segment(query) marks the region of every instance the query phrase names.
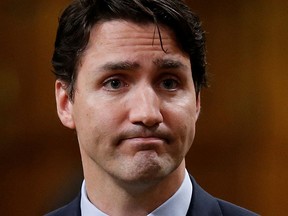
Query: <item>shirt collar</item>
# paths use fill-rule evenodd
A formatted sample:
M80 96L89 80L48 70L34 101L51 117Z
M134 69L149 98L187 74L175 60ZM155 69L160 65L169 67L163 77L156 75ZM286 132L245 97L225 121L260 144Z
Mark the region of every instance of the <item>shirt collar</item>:
M185 216L189 208L190 203L192 196L193 187L188 174L187 170L185 170L185 177L180 187L176 192L176 193L160 206L152 212L146 216L165 216L170 215ZM88 198L86 191L85 180L84 180L82 184L81 195L81 215L84 216L108 216L108 215L104 213L91 203Z
M184 216L186 215L189 208L190 202L191 201L193 188L192 183L189 177L187 170L185 170L185 177L180 187L176 192L176 193L160 206L147 216L164 216L171 215Z
M81 191L81 199L80 203L81 213L82 216L108 216L108 215L104 213L91 203L87 195L86 188L85 180L83 180Z

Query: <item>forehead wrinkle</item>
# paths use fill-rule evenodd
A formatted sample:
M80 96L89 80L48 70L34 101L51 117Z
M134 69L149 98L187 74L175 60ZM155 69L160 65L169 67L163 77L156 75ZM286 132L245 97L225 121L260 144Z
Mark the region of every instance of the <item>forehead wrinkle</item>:
M131 47L131 46L136 47L140 47L146 49L150 49L151 47L155 48L161 45L161 42L159 38L147 37L144 36L139 34L139 36L127 37L124 36L116 38L111 38L109 39L110 43L109 42L109 47L113 47L115 50L114 43L118 42L117 43L117 46L120 48ZM171 39L167 37L168 38L162 38L162 42L164 47L170 47L176 43Z
M94 30L94 34L100 34L104 32L109 32L105 38L107 40L109 40L112 46L114 40L115 41L120 42L119 46L123 46L136 45L140 46L153 45L160 45L162 40L162 44L174 44L175 40L174 33L168 28L161 26L160 25L161 39L160 39L159 35L155 29L154 23L134 26L135 24L131 22L115 20L113 21L109 21L111 25L105 26L101 25ZM113 22L118 23L123 25L123 28L114 28ZM128 32L127 28L131 28ZM100 38L95 36L98 40ZM132 39L137 39L135 41ZM126 42L129 41L129 43Z

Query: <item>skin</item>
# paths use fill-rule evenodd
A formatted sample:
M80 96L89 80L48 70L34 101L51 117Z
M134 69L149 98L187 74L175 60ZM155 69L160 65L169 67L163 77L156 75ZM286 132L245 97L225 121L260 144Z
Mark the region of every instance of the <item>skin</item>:
M67 127L76 130L78 138L82 160L87 193L91 202L106 214L113 215L146 215L159 206L175 193L180 186L184 178L185 164L185 156L192 144L195 132L195 126L200 110L200 97L196 98L195 90L191 72L191 65L189 56L180 50L175 40L174 33L164 26L160 26L163 46L167 53L162 51L158 34L154 34L155 24L138 24L121 20L113 20L99 23L92 28L89 43L79 63L77 79L75 85L75 96L73 101L69 100L66 90L66 84L57 80L55 86L58 115L63 124Z

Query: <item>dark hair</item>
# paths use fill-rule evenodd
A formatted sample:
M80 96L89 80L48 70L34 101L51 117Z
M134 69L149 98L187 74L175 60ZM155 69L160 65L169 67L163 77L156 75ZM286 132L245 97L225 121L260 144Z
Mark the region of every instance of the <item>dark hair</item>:
M88 43L91 29L94 25L100 21L107 21L117 19L121 19L131 21L137 23L155 23L161 41L161 32L159 31L158 24L167 26L175 33L177 42L182 50L187 53L190 57L193 78L197 95L200 91L202 86L206 86L207 82L205 65L206 66L205 36L199 19L182 0L74 0L63 12L59 20L59 24L55 44L55 48L52 60L54 71L56 78L65 82L70 99L73 99L74 90L73 89L77 74L77 69L79 60Z

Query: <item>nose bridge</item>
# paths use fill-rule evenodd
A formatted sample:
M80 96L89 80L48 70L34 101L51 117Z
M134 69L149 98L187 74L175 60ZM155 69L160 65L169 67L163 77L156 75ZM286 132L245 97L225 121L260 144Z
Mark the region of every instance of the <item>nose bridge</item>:
M158 97L153 88L149 86L148 88L147 86L145 87L139 88L139 94L138 92L140 103L141 101L142 106L144 106L146 108L154 110L159 104Z
M145 84L140 86L139 86L132 92L133 96L131 102L130 100L131 105L130 114L130 120L134 123L140 122L148 126L152 126L156 124L158 124L163 121L163 118L161 113L160 104L161 103L159 98L152 86Z

